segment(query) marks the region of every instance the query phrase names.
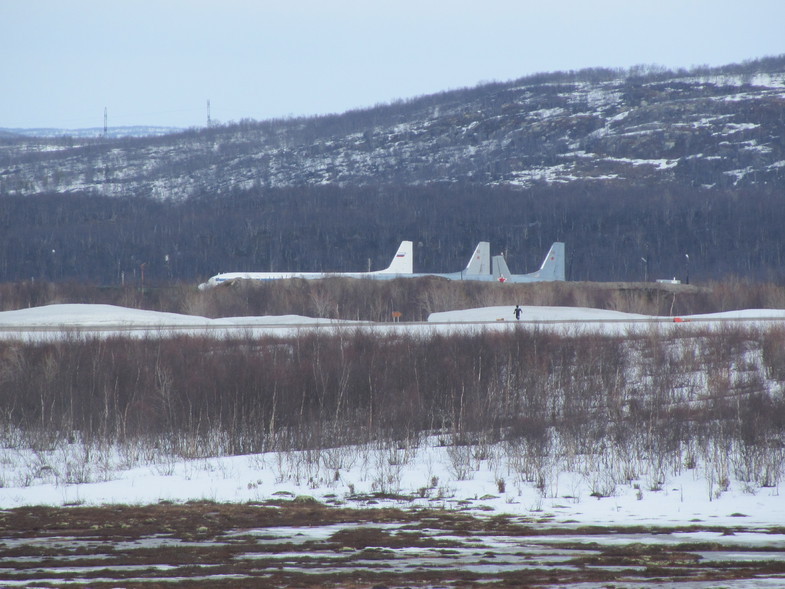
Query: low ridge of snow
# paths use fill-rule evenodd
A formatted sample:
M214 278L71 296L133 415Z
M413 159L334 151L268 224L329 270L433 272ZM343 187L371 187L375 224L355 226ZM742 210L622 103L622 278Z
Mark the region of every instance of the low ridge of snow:
M583 320L589 321L602 320L628 320L649 319L651 316L608 310L574 307L540 306L522 306L523 311L521 320L534 319L541 321L560 321ZM432 313L429 317L430 322L439 322L507 321L515 319L513 312L514 308L508 305Z
M76 326L125 325L135 325L177 324L190 325L206 323L210 320L203 317L183 315L182 314L135 309L103 304L53 304L44 306L3 312L0 313L0 325L41 326Z
M129 308L104 304L52 304L39 307L0 312L0 326L39 327L50 327L54 328L71 327L132 326L215 326L256 323L263 324L315 323L329 320L293 315L258 317L233 317L214 319L201 316Z

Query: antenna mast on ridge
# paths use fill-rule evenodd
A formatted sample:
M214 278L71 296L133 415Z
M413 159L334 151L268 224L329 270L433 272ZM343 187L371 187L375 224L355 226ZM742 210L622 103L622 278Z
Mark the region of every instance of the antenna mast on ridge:
M208 98L206 103L207 111L207 128L211 127L210 105L210 101Z
M103 136L105 137L107 136L108 128L108 118L107 107L105 107L104 112L104 117Z

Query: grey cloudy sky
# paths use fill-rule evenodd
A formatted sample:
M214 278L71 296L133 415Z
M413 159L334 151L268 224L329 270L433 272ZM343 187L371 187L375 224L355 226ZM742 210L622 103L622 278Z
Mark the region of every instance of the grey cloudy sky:
M206 124L206 101L210 99L212 120L223 122L339 112L494 80L508 80L539 72L597 67L623 67L653 63L673 68L723 64L785 53L785 0L312 0L0 0L0 127L101 127L106 106L111 126L137 125L198 126Z

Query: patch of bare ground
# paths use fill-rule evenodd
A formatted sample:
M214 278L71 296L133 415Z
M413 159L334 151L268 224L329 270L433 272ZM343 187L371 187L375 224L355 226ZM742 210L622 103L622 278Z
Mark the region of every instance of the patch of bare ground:
M575 526L569 523L544 522L516 516L477 517L467 513L434 510L340 508L323 505L305 497L298 500L242 504L199 503L57 508L53 507L27 507L0 512L0 585L20 587L232 587L243 586L266 587L517 587L566 586L578 583L649 585L691 583L733 583L746 579L785 579L785 529L756 530L695 525L681 528Z

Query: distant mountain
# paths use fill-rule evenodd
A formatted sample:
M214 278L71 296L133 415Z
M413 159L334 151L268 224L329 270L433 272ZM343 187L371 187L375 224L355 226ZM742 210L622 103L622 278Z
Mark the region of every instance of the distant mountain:
M650 66L623 70L596 69L536 75L509 82L487 84L331 116L242 123L145 137L99 137L74 133L56 137L0 137L0 194L70 193L79 191L181 200L199 194L217 194L254 187L461 184L519 187L589 183L619 187L668 183L715 188L773 185L785 187L785 55L717 68L671 71Z
M183 129L172 127L150 126L121 126L119 127L108 127L105 134L102 127L75 129L47 128L0 128L0 137L52 138L68 137L81 138L100 138L104 137L113 138L159 136L178 132Z

